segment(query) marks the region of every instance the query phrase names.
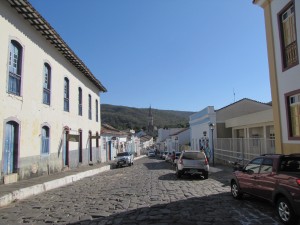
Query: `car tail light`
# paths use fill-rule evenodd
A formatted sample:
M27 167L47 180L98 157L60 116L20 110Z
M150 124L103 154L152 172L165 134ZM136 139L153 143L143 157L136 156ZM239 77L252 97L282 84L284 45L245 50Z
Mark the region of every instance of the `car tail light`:
M299 186L300 184L300 179L297 179L296 181Z
M206 157L205 158L205 165L208 165L208 161Z
M181 158L178 162L178 163L183 165L183 160Z

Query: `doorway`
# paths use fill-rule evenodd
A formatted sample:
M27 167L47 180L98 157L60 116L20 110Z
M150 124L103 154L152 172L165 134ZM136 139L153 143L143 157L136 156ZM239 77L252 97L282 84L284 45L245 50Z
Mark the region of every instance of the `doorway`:
M69 129L65 129L64 136L63 154L63 166L65 167L69 167Z
M3 159L3 171L4 175L12 174L17 172L18 164L18 157L19 137L19 124L13 121L10 121L6 123L5 128L5 145Z

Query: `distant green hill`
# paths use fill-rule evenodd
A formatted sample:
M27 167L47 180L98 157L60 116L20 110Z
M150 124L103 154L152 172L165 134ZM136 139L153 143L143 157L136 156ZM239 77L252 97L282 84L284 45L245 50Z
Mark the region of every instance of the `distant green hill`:
M106 104L101 104L101 117L102 123L106 123L120 130L129 129L127 128L138 130L142 129L146 129L148 122L148 118L149 108L137 108L122 106L118 106ZM168 110L161 110L152 108L152 113L154 122L154 126L158 128L163 128L186 127L188 126L189 116L195 112L178 111Z

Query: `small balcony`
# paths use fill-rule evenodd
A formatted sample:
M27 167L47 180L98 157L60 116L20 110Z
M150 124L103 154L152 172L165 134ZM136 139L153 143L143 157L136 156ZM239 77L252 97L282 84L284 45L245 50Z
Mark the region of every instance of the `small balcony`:
M286 46L284 50L285 50L285 68L291 67L292 66L298 63L298 59L297 42L295 41L290 44Z

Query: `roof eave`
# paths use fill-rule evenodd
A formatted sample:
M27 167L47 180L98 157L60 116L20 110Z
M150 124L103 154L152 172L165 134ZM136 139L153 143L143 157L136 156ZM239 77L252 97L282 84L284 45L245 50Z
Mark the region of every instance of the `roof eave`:
M95 77L87 67L60 36L54 29L40 14L27 0L7 0L14 9L20 14L39 32L44 36L47 41L51 44L74 66L85 76L102 92L107 92L107 90L98 79L95 78Z

